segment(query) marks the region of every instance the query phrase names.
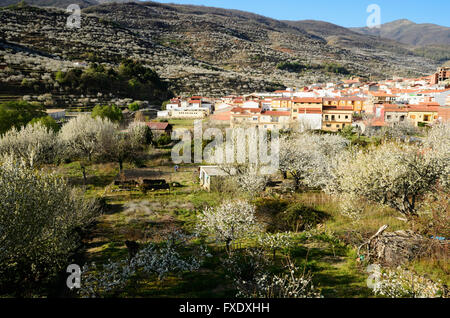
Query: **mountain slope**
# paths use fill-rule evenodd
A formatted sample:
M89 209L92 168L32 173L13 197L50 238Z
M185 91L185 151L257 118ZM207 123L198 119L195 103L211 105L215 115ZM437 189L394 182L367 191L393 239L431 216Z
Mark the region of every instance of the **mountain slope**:
M367 48L385 50L410 55L409 47L393 40L382 38L368 34L368 36L334 24L322 21L310 20L301 20L299 21L283 21L292 26L297 27L313 35L326 39L329 44L339 46L344 48L348 47L357 48Z
M362 28L352 28L353 31L361 33L361 34L378 36L394 40L402 43L416 46L437 45L450 45L450 28L433 24L417 24L408 20L398 20L381 25L380 29L374 28L371 29L366 27Z
M131 2L135 0L25 0L26 4L34 6L46 7L50 7L67 8L71 4L79 4L80 8L84 8L105 3L117 2L119 3ZM5 6L14 5L19 3L23 0L0 0L0 7Z
M51 55L57 60L78 60L93 61L116 65L122 58L130 58L139 60L157 71L161 77L169 81L176 94L201 94L218 95L251 92L257 90L266 90L286 86L300 86L316 82L336 81L348 77L347 73L360 76L385 77L394 75L405 76L417 76L432 73L437 65L434 61L415 55L404 46L392 41L363 36L343 28L319 23L314 26L293 22L285 22L242 11L204 7L147 2L143 3L107 4L86 7L82 12L81 29L66 29L67 15L64 10L44 8L5 8L0 11L0 37L9 43L16 44ZM297 63L304 66L303 70L297 71L279 67L282 63ZM346 70L343 74L335 73L342 69ZM329 68L330 64L338 66Z

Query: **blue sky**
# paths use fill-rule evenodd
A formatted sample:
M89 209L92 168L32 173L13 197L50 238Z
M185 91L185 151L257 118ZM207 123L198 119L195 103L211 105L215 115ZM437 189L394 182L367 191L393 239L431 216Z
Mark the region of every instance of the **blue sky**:
M373 4L377 4L381 9L381 24L399 19L408 19L417 23L433 23L450 27L450 0L273 0L167 0L160 0L156 2L201 5L242 10L247 11L282 20L301 20L310 19L326 21L347 27L360 26L365 26L367 18L370 14L366 12L368 5Z

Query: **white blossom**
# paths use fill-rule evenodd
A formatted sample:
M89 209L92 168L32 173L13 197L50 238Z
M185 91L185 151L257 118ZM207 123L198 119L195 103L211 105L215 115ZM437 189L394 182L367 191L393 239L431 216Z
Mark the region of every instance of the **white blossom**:
M0 154L6 156L12 156L23 161L30 167L38 166L42 164L54 162L59 146L58 140L53 130L49 129L38 123L33 125L29 124L21 129L12 128L1 137L0 142Z
M232 241L254 235L260 232L260 227L256 219L254 206L245 201L230 201L222 204L216 208L206 208L199 217L198 224L198 232L212 235L217 240L226 243L228 251Z

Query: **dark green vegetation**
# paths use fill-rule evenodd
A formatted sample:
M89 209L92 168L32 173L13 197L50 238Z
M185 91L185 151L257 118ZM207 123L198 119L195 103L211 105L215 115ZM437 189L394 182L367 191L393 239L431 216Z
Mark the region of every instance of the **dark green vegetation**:
M92 94L100 93L105 94L114 93L116 96L156 102L161 102L169 97L167 89L167 84L160 79L157 73L150 69L135 61L129 60L124 60L117 69L105 67L104 65L93 63L86 69L73 69L65 73L60 71L55 74L55 79L67 93Z
M306 68L306 66L299 64L301 63L295 62L282 62L277 65L277 68L281 70L285 70L289 72L299 72Z
M39 118L46 117L45 109L42 105L38 104L33 104L23 101L12 101L10 102L0 103L0 134L4 133L13 127L20 128L28 123L34 119ZM49 119L44 121L49 122Z
M30 124L34 125L35 124L39 124L45 127L50 130L50 129L56 132L60 129L60 125L50 116L46 116L46 117L33 118L30 122Z
M278 64L277 67L278 69L287 71L293 73L298 73L304 70L321 70L330 73L344 75L348 75L352 73L349 70L343 66L339 64L330 62L331 63L326 63L321 65L317 64L306 64L304 65L297 62L284 62Z
M448 61L450 61L450 45L448 46L443 46L435 45L433 46L427 46L414 49L414 53L421 56L435 60L440 63L444 63Z
M123 118L122 110L118 107L115 105L96 105L92 111L92 117L94 118L98 117L104 119L108 119L113 122L117 123L121 121Z

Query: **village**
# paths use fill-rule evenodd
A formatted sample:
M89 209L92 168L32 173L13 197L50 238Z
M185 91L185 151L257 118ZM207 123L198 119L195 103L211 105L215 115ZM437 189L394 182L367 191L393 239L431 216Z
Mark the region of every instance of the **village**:
M268 93L254 93L241 96L227 96L219 98L211 98L199 96L193 96L189 98L173 98L165 106L165 110L161 110L157 114L158 119L208 119L217 124L233 126L248 125L269 129L273 128L286 129L294 127L304 129L337 132L349 126L359 127L363 131L369 127L379 128L387 125L409 121L415 126L431 125L436 122L447 122L450 118L450 67L442 67L433 75L415 79L399 78L377 82L361 82L359 78L344 80L338 83L316 84L301 88L289 88L285 90Z

